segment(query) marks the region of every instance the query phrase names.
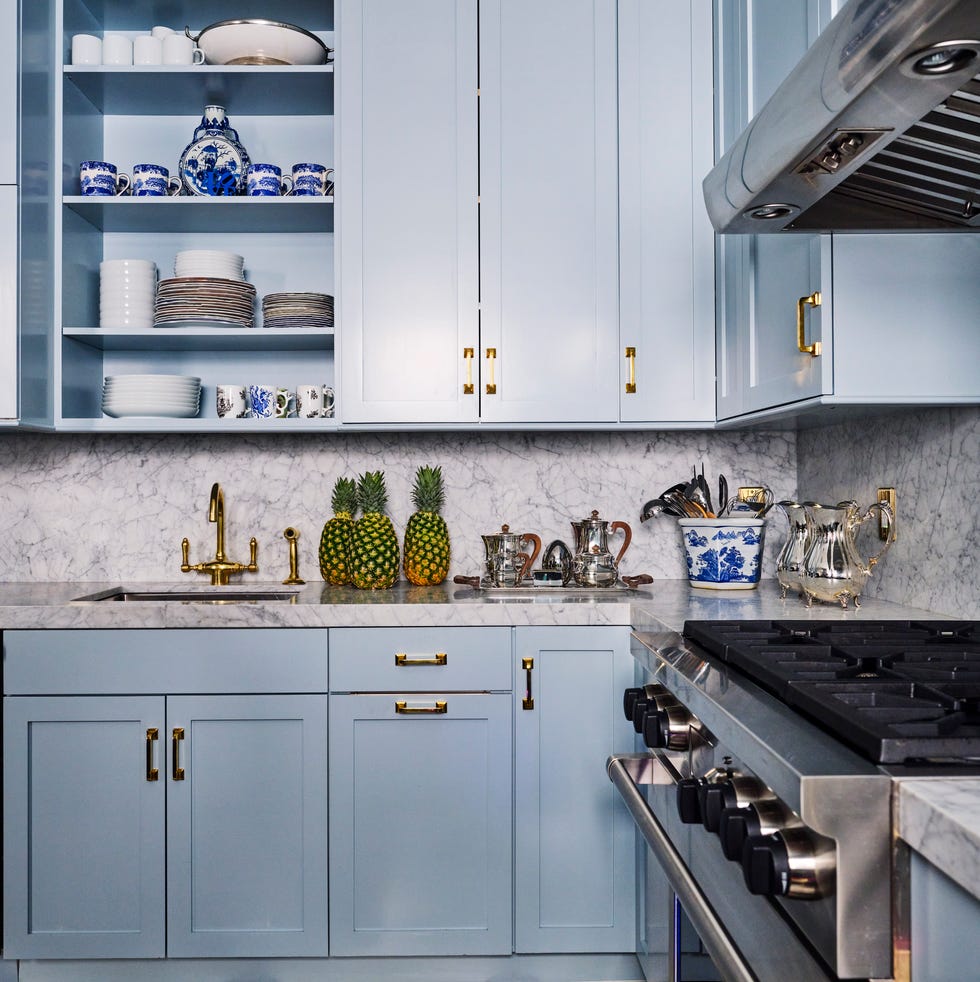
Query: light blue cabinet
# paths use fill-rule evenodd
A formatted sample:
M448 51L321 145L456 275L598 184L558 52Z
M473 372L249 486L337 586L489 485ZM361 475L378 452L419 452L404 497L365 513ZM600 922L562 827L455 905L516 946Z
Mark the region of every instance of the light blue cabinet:
M711 0L677 3L672 0L620 0L618 7L619 139L620 370L619 401L622 421L713 422L715 418L714 379L714 235L702 200L701 179L713 164L712 115L713 81Z
M19 41L17 0L3 0L0 4L0 141L0 271L0 423L17 420L19 414L18 274L18 145Z
M516 629L516 666L519 682L515 696L515 950L519 952L623 952L635 950L635 875L634 832L630 817L604 772L609 754L633 751L631 735L622 725L622 693L632 682L634 670L627 627L524 627Z

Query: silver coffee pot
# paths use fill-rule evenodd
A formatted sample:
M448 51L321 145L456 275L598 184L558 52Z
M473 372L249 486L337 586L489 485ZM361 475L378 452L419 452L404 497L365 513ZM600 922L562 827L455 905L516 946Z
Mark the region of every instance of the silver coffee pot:
M571 523L574 535L575 553L572 563L572 572L576 583L583 586L598 587L613 586L619 578L619 564L631 542L632 532L629 524L619 521L608 522L599 518L598 511L593 510L589 519ZM618 554L614 557L608 545L608 536L620 531L624 534L624 540Z
M517 587L530 572L541 548L541 539L536 533L511 533L508 525L504 523L500 532L481 536L485 550L485 568L488 579L495 587ZM533 551L529 553L525 550L529 544L533 546Z

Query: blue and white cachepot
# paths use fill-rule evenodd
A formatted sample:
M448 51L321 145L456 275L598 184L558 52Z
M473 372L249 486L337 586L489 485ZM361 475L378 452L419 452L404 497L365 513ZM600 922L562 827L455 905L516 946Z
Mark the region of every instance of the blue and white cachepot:
M692 587L720 590L743 590L756 588L760 578L764 543L765 519L732 517L707 519L678 519L684 541L689 581Z

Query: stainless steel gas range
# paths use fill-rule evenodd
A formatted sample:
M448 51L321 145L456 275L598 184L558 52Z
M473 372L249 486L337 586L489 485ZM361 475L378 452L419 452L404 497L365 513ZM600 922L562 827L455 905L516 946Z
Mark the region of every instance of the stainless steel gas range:
M892 816L892 792L896 776L980 774L980 622L789 620L773 621L688 621L683 633L636 633L633 639L638 684L624 694L624 712L645 751L610 758L607 769L644 837L639 855L642 892L639 957L649 980L719 978L741 982L825 982L840 979L900 979L907 976L907 901ZM689 917L718 974L685 975L681 924ZM666 916L660 895L661 869L671 887Z

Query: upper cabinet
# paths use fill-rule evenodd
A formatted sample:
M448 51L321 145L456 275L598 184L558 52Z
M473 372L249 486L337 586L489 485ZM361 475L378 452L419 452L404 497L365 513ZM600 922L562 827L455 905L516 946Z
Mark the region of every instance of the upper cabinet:
M576 424L713 421L711 234L699 196L700 173L710 167L710 5L705 1L682 11L669 4L488 0L442 0L404 5L385 0L340 4L338 20L341 171L354 176L339 204L342 408L345 423ZM667 157L659 151L664 132L683 133ZM661 99L666 85L677 99Z
M178 163L208 104L222 106L253 163L276 163L287 175L295 163L316 162L334 168L333 64L73 65L70 44L74 33L134 38L159 25L195 32L221 19L268 15L254 3L230 4L223 0L145 6L114 0L90 6L79 0L62 0L61 16L52 16L48 41L57 76L51 120L58 164L47 179L54 208L54 238L47 275L54 298L54 332L61 339L55 357L55 423L61 429L206 429L245 426L319 429L335 425L332 419L218 420L215 405L216 384L271 384L295 391L299 384L334 384L332 326L263 327L262 298L280 292L334 293L333 197L168 196L153 198L125 194L91 197L80 194L79 167L82 161L105 160L130 176L135 164L156 163L178 175ZM155 262L161 281L175 276L175 254L188 249L229 251L244 257L245 278L256 290L254 326L237 325L220 298L199 292L180 323L168 326L100 319L100 264L103 260L136 259ZM102 417L102 377L129 372L199 376L202 387L200 410L196 418L156 420ZM281 15L334 48L332 3L291 0Z
M17 286L18 282L17 232L18 224L18 63L17 0L3 0L0 4L0 21L5 29L0 34L0 126L0 226L3 230L0 240L0 367L0 423L17 419L19 415Z
M980 401L980 338L971 323L980 298L980 283L975 274L980 254L980 240L974 235L911 234L817 235L786 233L755 236L718 236L717 343L717 418L737 421L760 415L793 415L826 406L966 403ZM716 2L716 141L719 157L742 131L835 13L835 5L824 0L742 0L736 3Z

